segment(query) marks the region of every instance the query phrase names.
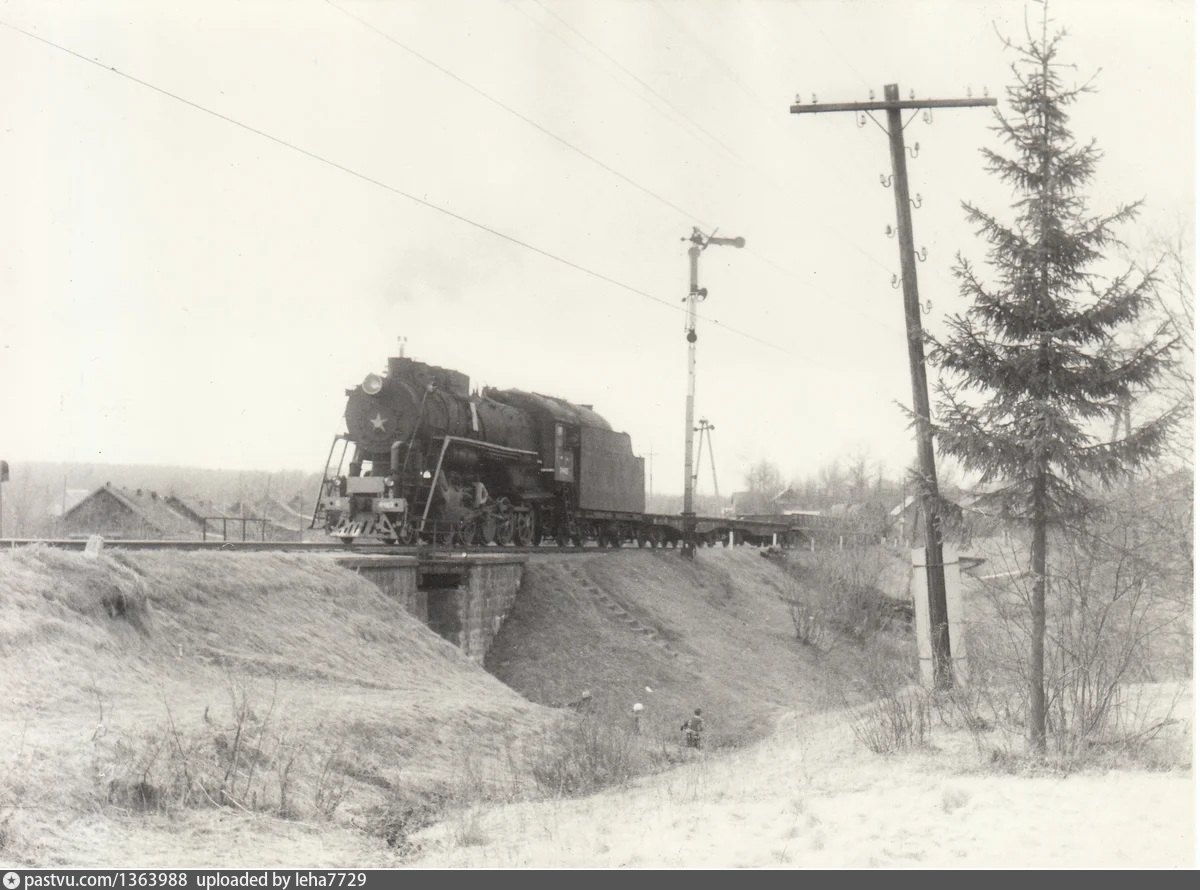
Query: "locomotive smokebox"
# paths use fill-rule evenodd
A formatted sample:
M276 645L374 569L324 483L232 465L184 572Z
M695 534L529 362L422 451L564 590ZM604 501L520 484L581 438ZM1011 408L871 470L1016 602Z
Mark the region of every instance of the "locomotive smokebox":
M381 391L375 394L370 394L360 387L350 392L346 407L345 416L348 434L367 454L387 454L393 442L406 439L412 432L413 424L419 412L420 396L408 385L401 381L387 380Z

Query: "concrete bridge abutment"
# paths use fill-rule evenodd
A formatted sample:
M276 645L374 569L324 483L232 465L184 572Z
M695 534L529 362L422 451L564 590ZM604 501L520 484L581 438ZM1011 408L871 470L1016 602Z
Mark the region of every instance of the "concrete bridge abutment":
M518 554L470 554L427 557L358 554L337 557L338 564L359 574L376 585L409 613L461 649L473 660L481 664L515 601L524 573L525 557Z

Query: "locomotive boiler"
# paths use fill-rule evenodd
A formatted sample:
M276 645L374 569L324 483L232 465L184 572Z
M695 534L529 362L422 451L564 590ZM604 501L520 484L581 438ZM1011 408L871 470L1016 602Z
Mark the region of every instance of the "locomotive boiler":
M514 544L528 546L550 536L562 546L592 538L613 546L637 536L645 506L643 459L633 454L628 434L615 431L592 407L537 393L487 388L472 393L467 375L400 356L389 359L386 374L368 374L361 384L347 391L346 433L336 437L329 453L316 519L329 533L347 542L363 540L405 544L421 540L444 544ZM339 442L342 447L335 467L334 458Z

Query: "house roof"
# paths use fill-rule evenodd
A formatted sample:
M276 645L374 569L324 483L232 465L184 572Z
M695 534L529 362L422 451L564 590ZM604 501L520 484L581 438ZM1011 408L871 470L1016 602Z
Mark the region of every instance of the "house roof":
M227 516L232 514L210 501L191 496L185 496L170 494L166 498L169 505L178 512L199 524L205 517L212 518Z
M96 498L110 499L139 518L159 534L168 537L193 536L201 531L197 522L180 512L170 504L170 499L148 489L128 489L103 486L82 499L63 515L67 520L80 509L82 505Z
M62 517L91 494L90 489L66 489L61 498L56 496L46 512L50 517Z

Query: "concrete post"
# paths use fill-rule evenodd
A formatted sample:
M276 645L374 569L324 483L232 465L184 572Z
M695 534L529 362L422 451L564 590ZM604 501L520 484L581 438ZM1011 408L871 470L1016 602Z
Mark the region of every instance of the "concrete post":
M910 580L910 588L913 598L921 683L931 689L936 681L931 632L926 549L920 548L911 550L913 569ZM952 662L954 666L954 681L960 685L968 681L964 629L961 579L957 552L953 548L942 546L945 582L947 618Z

